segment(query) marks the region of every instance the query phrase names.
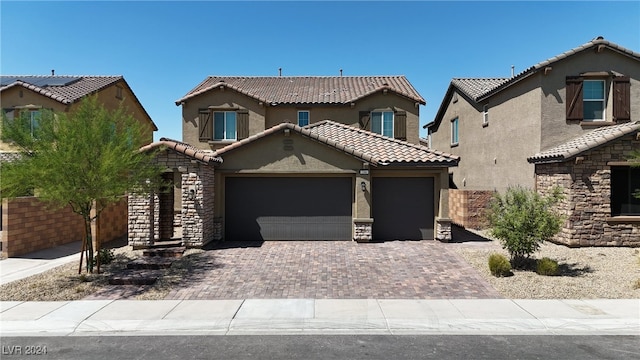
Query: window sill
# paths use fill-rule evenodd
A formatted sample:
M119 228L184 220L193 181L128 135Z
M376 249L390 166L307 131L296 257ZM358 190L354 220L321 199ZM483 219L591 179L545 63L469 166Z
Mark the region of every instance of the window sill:
M224 139L226 140L209 140L208 143L212 145L217 144L231 144L237 142L237 140L228 140Z
M610 217L606 219L607 223L640 223L640 215L627 215L625 216L616 216Z
M593 121L582 121L580 122L580 126L585 127L599 127L616 125L616 123L615 122L607 121L601 121L595 120Z

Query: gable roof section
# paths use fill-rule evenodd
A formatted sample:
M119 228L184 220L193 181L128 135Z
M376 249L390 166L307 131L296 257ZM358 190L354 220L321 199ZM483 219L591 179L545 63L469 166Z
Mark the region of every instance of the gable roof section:
M327 145L352 156L375 165L385 166L390 165L417 165L439 167L457 166L459 157L402 141L386 137L364 130L331 121L327 120L302 127L289 123L282 123L255 135L229 145L214 152L213 156L219 156L269 135L287 129L294 131L305 137Z
M640 131L640 121L626 123L599 128L569 141L536 154L528 158L528 162L536 164L562 162L577 156L585 152L609 143L625 135L636 133Z
M122 76L35 76L31 75L13 76L4 75L0 77L3 85L0 88L0 92L15 86L21 86L28 89L65 104L70 104L77 101L85 96L98 91L120 80L124 80ZM48 85L51 83L57 83L62 85Z
M0 93L14 87L23 87L66 105L76 102L86 96L97 92L120 81L124 84L133 95L133 100L139 104L144 113L150 121L156 132L158 128L127 83L123 76L119 75L113 76L105 76L83 75L76 76L62 75L49 76L33 75L2 75L0 78Z
M163 148L172 150L187 157L200 161L207 164L214 163L222 163L222 158L214 156L213 151L208 151L199 149L189 144L167 138L162 138L157 142L151 143L140 148L141 153L155 149Z
M424 129L440 123L454 90L456 89L467 96L473 101L477 103L482 101L499 92L504 90L517 83L543 70L547 67L559 61L570 57L578 53L595 48L604 47L629 57L640 62L640 53L631 50L606 40L601 37L597 37L589 42L558 55L538 63L528 68L516 75L510 78L453 78L436 115L434 121L423 126Z
M404 76L280 76L274 77L209 76L203 81L181 98L176 101L176 105L216 88L222 87L231 89L262 102L273 105L282 104L348 104L378 92L387 90L424 105L426 102Z

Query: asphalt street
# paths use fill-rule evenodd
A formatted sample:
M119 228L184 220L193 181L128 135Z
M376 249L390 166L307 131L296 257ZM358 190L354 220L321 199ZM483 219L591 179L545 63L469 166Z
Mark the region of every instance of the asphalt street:
M369 359L437 359L441 360L480 359L556 359L574 360L640 359L640 338L636 336L487 336L446 335L426 336L403 335L399 336L355 335L338 336L328 335L252 335L246 336L121 336L19 337L1 338L2 348L1 358L6 360L31 359L58 359L71 360L90 359L190 359Z

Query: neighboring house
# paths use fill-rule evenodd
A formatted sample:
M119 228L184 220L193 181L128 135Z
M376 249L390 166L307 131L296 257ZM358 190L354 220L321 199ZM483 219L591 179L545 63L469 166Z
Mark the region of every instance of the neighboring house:
M122 76L71 76L1 75L0 79L0 102L5 116L9 119L19 116L28 116L31 121L31 129L38 128L41 110L46 109L56 112L69 112L74 110L82 98L94 94L107 109L114 110L121 105L148 128L148 142L153 141L153 132L158 129L125 80ZM32 251L82 239L84 232L82 220L67 209L54 212L48 210L36 198L27 197L9 201L3 199L2 234L2 253L6 256L16 256ZM100 222L95 225L94 234L103 241L108 241L126 234L127 229L126 200L102 213ZM18 154L12 144L0 143L0 162L13 160Z
M610 141L611 135L608 131L616 132L617 127L640 120L640 54L599 37L583 45L537 64L510 78L456 78L452 80L433 122L425 126L428 130L428 139L435 148L460 156L463 160L451 175L452 186L458 189L451 192L452 220L465 226L478 225L471 217L478 219L492 191L504 191L510 186L518 185L533 188L541 185L541 171L548 172L548 166L535 166L535 162L546 163L549 158L538 159L538 155L563 149L579 139L603 138ZM606 225L601 217L584 220L596 206L613 218L620 214L602 198L611 199L611 204L616 204L618 197L629 197L629 188L621 189L616 187L618 174L625 171L634 180L635 173L626 161L627 149L608 142L612 147L614 162L610 163L604 158L595 165L606 181L612 176L611 184L607 183L596 196L587 196L590 204L587 208L578 205L577 211L585 211L581 216L571 215L565 226L568 230L557 240L574 245L628 244L632 242L640 245L637 229L638 211L625 219L625 229L634 229L631 233L621 236ZM572 177L587 184L597 182L593 173L582 172L572 166ZM591 224L575 232L578 216L583 224ZM637 149L637 140L631 139L628 145ZM577 236L578 232L591 232L590 237ZM592 193L596 187L588 185Z
M177 231L186 246L201 246L213 240L329 240L450 239L450 222L448 218L448 168L457 165L459 158L419 146L419 106L426 102L403 76L372 76L368 77L209 77L177 102L183 108L183 142L168 139L146 146L143 150L164 149L156 159L167 168L165 179L174 181L173 194L141 194L130 197L129 244L142 247L171 238Z

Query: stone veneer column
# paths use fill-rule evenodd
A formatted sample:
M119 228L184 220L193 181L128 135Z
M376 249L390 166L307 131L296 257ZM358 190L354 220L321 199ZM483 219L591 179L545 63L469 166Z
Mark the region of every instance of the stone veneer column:
M182 174L182 240L184 245L190 247L200 247L215 239L214 208L214 172L213 167L209 166L200 165L189 170L190 172ZM190 195L193 191L193 199L190 199Z
M353 220L354 226L354 240L357 242L368 242L372 240L372 229L373 219L369 218L359 219L357 218Z
M128 199L128 244L134 248L147 247L153 244L155 237L154 224L155 226L155 201L151 200L156 197L154 194L139 194L131 193Z
M452 221L448 218L436 218L436 239L443 242L448 242L452 240L451 225Z

